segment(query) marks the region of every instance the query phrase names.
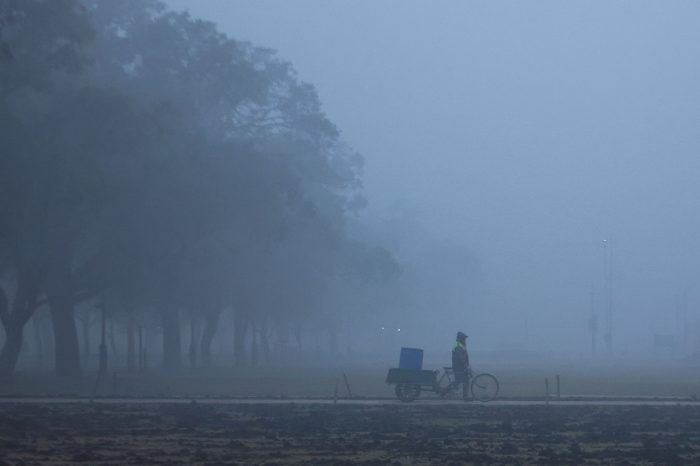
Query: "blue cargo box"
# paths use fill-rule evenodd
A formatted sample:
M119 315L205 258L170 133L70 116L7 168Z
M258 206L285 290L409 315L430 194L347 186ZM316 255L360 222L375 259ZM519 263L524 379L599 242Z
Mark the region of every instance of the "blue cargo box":
M399 369L416 370L422 370L423 358L423 350L416 348L412 348L402 347L400 353Z

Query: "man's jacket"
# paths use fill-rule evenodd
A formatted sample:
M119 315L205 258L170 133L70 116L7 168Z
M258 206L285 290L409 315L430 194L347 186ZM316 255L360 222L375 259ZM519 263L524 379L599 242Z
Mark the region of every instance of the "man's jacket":
M466 372L469 366L469 358L468 353L464 344L457 342L454 347L452 353L452 366L453 372L457 373L461 373Z

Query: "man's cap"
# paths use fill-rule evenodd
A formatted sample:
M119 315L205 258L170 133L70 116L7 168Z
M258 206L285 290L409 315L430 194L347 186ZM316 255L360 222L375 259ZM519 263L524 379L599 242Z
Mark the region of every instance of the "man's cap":
M466 339L468 336L462 332L460 330L457 334L457 340Z

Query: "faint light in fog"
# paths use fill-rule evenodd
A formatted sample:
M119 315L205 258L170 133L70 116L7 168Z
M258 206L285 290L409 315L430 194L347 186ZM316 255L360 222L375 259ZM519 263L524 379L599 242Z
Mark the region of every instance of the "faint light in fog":
M398 328L397 331L400 332L401 330L402 329Z

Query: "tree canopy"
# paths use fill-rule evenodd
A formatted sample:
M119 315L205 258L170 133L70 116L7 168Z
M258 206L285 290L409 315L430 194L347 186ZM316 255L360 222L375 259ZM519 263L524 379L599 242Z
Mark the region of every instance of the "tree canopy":
M345 227L346 217L364 204L361 191L362 158L341 139L340 131L325 115L314 87L298 79L293 67L270 50L225 36L213 24L168 10L159 0L0 0L0 264L4 272L0 287L0 319L7 334L0 358L0 376L12 375L22 343L22 329L38 307L46 303L52 314L57 372L68 376L81 372L73 308L81 302L107 300L129 322L138 308L162 321L165 366L176 369L180 362L180 317L205 318L211 325L224 308L236 313L236 339L242 341L249 327L254 337L271 322L279 341L285 341L292 326L319 319L341 307L332 292L340 282L361 284L378 283L398 272L396 261L381 248L349 239Z

